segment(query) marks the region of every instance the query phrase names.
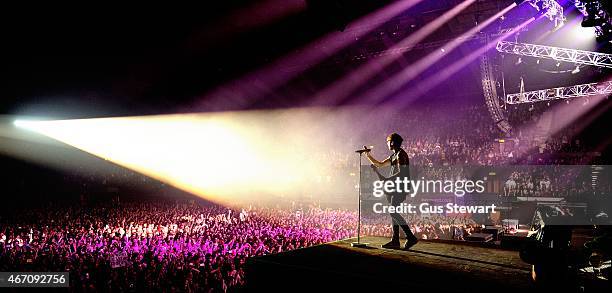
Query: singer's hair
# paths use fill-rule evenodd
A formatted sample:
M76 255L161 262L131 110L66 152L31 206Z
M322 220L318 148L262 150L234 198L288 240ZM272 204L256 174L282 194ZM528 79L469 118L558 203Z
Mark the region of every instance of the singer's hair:
M394 132L387 136L387 141L391 141L395 144L394 145L398 147L402 145L403 139L399 134Z

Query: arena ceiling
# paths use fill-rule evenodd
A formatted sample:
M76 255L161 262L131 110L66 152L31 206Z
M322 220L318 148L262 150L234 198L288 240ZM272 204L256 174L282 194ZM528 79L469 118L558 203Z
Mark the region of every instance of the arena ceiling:
M0 80L0 114L35 115L48 115L67 118L136 115L176 112L206 92L296 50L329 32L341 30L349 34L360 27L346 27L347 23L378 9L393 1L362 0L358 1L301 1L261 1L221 1L203 8L111 9L84 7L80 10L14 9L1 18L0 32L2 36ZM462 1L456 0L423 1L386 24L381 24L377 31L390 33L410 31L430 21ZM478 21L491 15L512 1L478 1L439 30L433 38L445 39L475 25ZM355 52L347 52L328 61L332 68L350 63ZM288 106L283 105L265 105L272 107Z

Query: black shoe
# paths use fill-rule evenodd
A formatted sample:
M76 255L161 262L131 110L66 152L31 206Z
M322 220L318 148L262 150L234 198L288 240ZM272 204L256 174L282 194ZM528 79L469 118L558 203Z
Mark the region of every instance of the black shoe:
M393 240L385 244L381 245L382 248L393 249L398 249L400 248L400 244L399 240Z
M418 240L417 239L413 239L411 240L407 240L404 245L403 250L408 250L418 242Z

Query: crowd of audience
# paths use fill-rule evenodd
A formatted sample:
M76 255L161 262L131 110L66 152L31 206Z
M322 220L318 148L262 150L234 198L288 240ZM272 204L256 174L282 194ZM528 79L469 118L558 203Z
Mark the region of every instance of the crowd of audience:
M350 237L356 232L356 213L336 210L311 209L300 211L259 208L248 210L234 210L217 206L158 201L154 203L124 203L117 205L88 208L72 207L54 207L38 210L29 210L2 220L0 227L0 271L71 271L71 287L79 291L109 289L113 291L144 290L148 288L162 288L171 291L225 290L242 286L244 282L244 266L246 258L261 255L286 251Z
M244 268L247 258L297 249L355 236L357 225L357 212L339 209L303 208L281 208L253 207L236 209L187 201L173 201L159 200L154 202L123 202L110 205L98 204L93 207L73 206L54 206L43 209L32 209L2 218L0 222L0 271L70 271L70 286L79 291L107 289L115 291L143 290L147 288L163 288L170 291L200 291L204 290L223 291L244 286L245 282ZM462 240L480 225L468 217L455 217L406 215L412 230L419 239L449 239ZM362 235L390 237L389 219L385 214L377 217L363 217Z
M511 196L560 197L565 197L565 198L584 195L602 194L610 192L610 184L604 179L596 185L592 185L592 174L587 166L566 166L554 165L541 168L534 168L531 166L523 166L519 168L514 168L504 183L504 196Z
M495 165L522 164L526 165L541 164L564 164L568 165L587 164L597 159L595 152L590 152L578 134L580 130L570 125L558 131L552 131L549 126L540 126L537 121L545 109L533 110L523 107L508 112L513 126L511 133L504 133L494 124L485 105L446 105L442 106L427 106L402 113L388 115L380 121L372 123L366 132L351 143L358 147L363 141L380 142L388 134L394 132L400 133L404 138L403 148L408 152L412 160L410 164L423 166L460 165Z
M457 180L469 178L461 169L462 165L468 168L485 166L498 167L535 165L540 166L580 165L601 164L601 154L586 147L579 135L579 130L570 125L557 132L544 132L538 123L544 109L524 107L513 109L510 119L514 127L512 133L504 133L494 125L485 105L437 108L433 106L386 116L379 121L371 122L361 135L356 138L348 137L338 139L348 141L352 148L357 148L365 142L380 145L387 134L394 132L400 133L404 139L403 146L410 158L411 170L419 170L423 172L417 175L430 179ZM610 190L610 184L601 179L597 185L592 185L589 177L577 178L575 174L531 174L520 172L512 176L503 177L498 193L507 196L518 196L565 197L581 194L604 193ZM358 177L354 175L358 169L356 158L350 150L339 152L332 150L321 162L334 162L334 170L326 172L333 182L349 182L353 185L357 185ZM374 148L374 157L381 159L388 155L388 151ZM342 177L346 180L335 180Z

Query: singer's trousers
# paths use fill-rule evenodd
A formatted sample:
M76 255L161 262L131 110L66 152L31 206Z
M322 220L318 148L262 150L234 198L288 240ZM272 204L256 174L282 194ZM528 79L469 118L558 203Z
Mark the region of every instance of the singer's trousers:
M396 213L389 213L392 220L392 230L393 232L392 241L399 241L399 233L401 227L406 236L407 240L416 241L417 239L410 229L406 221L403 216L399 213L395 212ZM395 206L399 206L406 199L406 195L402 195L398 194L399 195L386 195L387 200L391 205Z

